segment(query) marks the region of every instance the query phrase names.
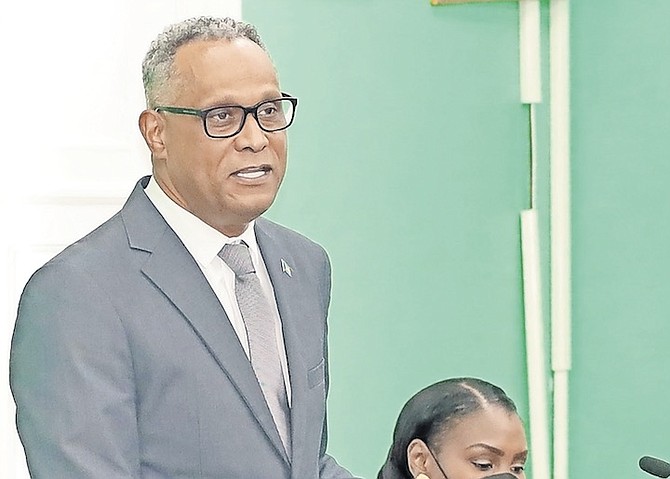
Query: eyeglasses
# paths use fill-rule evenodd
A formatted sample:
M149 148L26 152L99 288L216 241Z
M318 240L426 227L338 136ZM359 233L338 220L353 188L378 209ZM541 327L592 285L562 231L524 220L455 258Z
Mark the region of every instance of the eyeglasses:
M243 129L247 116L251 114L261 129L267 132L274 132L286 129L292 124L297 106L298 99L282 92L282 98L271 100L264 100L253 106L247 107L236 105L214 107L202 110L187 108L167 106L159 106L153 109L157 112L163 111L175 114L198 116L202 118L205 132L210 138L228 138L236 135Z

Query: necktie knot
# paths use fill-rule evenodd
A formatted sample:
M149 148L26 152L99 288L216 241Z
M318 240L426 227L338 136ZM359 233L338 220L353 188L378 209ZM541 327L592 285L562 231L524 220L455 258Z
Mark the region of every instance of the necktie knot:
M249 249L246 243L243 242L235 244L225 244L218 255L233 271L238 278L251 273L255 273L255 269L252 262Z

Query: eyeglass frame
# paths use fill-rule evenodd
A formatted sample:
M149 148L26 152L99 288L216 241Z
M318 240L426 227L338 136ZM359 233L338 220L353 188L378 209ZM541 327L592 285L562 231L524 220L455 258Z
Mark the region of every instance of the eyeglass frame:
M169 113L196 116L202 118L203 128L207 136L214 139L221 139L230 138L240 133L245 126L248 115L252 115L260 129L270 133L278 131L283 131L291 126L295 118L295 113L299 99L286 93L281 92L282 97L268 100L263 100L252 106L246 107L239 105L220 105L200 110L191 108L167 106L156 106L153 110L157 112L164 111ZM207 115L212 111L222 108L228 108L233 107L241 108L244 112L243 118L237 131L231 134L223 136L214 136L209 132L206 122ZM289 122L281 128L269 130L261 125L258 119L258 108L265 103L271 103L278 100L289 100L293 108L293 113Z

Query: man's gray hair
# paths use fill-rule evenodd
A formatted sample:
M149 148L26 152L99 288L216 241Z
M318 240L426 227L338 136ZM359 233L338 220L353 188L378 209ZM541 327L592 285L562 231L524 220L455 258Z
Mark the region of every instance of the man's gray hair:
M253 25L229 18L221 18L205 16L191 18L169 26L152 42L142 64L142 74L147 108L154 108L159 105L159 101L167 92L169 85L169 81L174 73L174 60L176 51L180 46L194 41L207 40L246 38L266 49Z

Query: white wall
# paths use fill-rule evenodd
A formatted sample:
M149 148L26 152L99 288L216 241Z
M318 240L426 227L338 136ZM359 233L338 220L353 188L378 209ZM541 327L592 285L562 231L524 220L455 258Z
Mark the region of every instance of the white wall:
M9 0L0 7L0 90L2 94L0 129L0 157L4 175L0 190L0 216L3 226L0 238L0 384L0 477L9 479L28 478L28 473L14 424L14 406L8 384L8 363L10 343L20 291L31 273L52 255L100 223L119 208L139 177L150 172L149 156L137 127L137 118L144 105L141 80L141 61L151 41L166 25L193 15L241 16L241 0L116 0L90 2L86 0L37 1Z

